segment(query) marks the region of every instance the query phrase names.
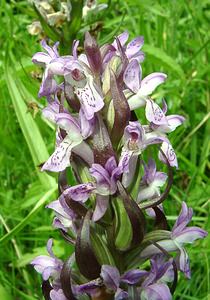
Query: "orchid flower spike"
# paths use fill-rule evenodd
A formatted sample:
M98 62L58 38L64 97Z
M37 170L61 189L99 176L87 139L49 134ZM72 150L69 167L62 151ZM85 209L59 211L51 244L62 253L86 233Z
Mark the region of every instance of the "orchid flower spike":
M58 172L59 196L46 206L54 215L52 226L59 231L62 237L71 247L66 247L64 260L59 259L52 253L52 238L46 243L49 256L40 255L31 262L37 272L41 274L43 281L42 288L45 298L51 300L110 299L171 300L177 282L177 272L182 271L188 279L190 275L189 258L184 246L205 237L208 232L196 226L186 227L192 218L192 209L183 201L181 211L172 229L167 231L169 224L163 208L172 185L173 173L178 166L178 160L174 149L170 141L170 133L184 122L184 117L177 115L167 115L167 106L164 100L161 108L151 97L156 88L167 79L166 73L154 72L142 79L142 70L141 63L145 57L142 50L144 39L140 36L128 42L129 36L127 30L114 39L112 43L99 46L90 33L85 33L84 53L79 53L78 49L79 41L73 41L72 55L59 56L57 43L51 48L45 41L41 42L45 52L39 52L33 56L33 62L44 68L43 76L39 96L46 96L47 104L43 111L42 116L52 123L55 130L55 149L47 160L42 163L41 171ZM135 113L135 108L140 108L142 112L143 119L138 119ZM102 8L94 3L92 7Z

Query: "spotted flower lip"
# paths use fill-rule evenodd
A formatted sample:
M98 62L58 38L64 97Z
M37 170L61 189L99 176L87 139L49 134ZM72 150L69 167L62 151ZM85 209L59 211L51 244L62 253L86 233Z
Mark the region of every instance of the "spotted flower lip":
M41 171L48 170L54 172L64 171L66 167L70 166L70 160L71 152L74 151L84 158L90 165L93 161L93 155L89 147L83 140L87 138L91 133L92 135L94 121L89 122L84 116L81 110L81 112L79 116L79 120L71 116L65 109L63 113L59 113L59 103L55 102L50 102L43 112L44 116L56 124L59 128L64 130L66 132L66 136L59 142L54 152L43 166ZM77 148L77 146L83 144L83 151ZM86 126L84 130L84 123Z
M173 131L184 122L185 118L181 116L177 115L173 115L165 116L165 114L167 111L167 106L165 100L163 103L163 110L151 99L147 99L146 102L146 109L145 111L147 120L151 122L150 127L155 131L159 131L165 133L171 132Z
M123 184L124 184L126 188L130 183L134 175L137 161L138 155L142 153L149 145L162 143L165 139L164 137L157 137L159 136L152 137L148 134L147 134L145 130L138 121L134 121L136 122L129 122L129 125L125 127L124 136L124 144L121 155L119 163L119 166L123 165L123 172L124 170L123 179Z

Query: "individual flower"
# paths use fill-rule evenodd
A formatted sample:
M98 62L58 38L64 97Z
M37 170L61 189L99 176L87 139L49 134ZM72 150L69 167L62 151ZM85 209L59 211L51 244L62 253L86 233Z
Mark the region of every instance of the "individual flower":
M83 137L80 126L82 117L84 116L80 113L80 121L76 118L72 116L64 110L63 114L59 112L60 108L60 104L56 102L50 102L47 107L43 111L43 115L51 121L55 123L59 128L65 132L65 137L61 138L57 145L55 151L45 163L42 167L42 171L47 170L57 172L65 170L70 164L70 158L72 150L73 150L81 156L89 163L93 163L93 156L92 152L90 148L83 140L88 137L86 131L84 137ZM78 148L77 146L82 144L82 148ZM91 133L91 130L89 129L88 133Z
M147 166L144 162L144 175L140 183L139 192L137 198L137 202L143 201L144 200L156 198L160 196L160 188L164 185L166 181L168 176L164 172L160 172L156 171L156 165L154 160L150 158ZM154 210L150 208L146 210L149 215L153 217L155 217L155 215ZM162 205L157 206L162 210L163 210Z
M185 202L182 202L182 209L178 218L174 225L170 234L170 239L164 239L157 242L159 246L160 246L164 249L169 252L173 252L175 251L179 253L177 259L177 263L180 270L184 273L187 278L190 278L190 273L189 260L188 255L184 247L184 244L191 243L198 239L203 238L208 235L206 231L198 227L187 227L188 223L190 222L192 218L193 212L192 208L188 208ZM143 258L152 256L161 252L155 245L149 245L141 252L140 256Z
M140 66L137 60L135 59L128 64L123 76L125 84L129 88L130 92L125 90L124 92L128 100L128 103L131 110L133 110L140 107L145 106L146 102L146 101L153 92L157 87L158 86L166 80L167 76L166 74L158 72L155 72L150 74L143 79L142 78L142 71Z
M66 63L67 62L72 59L74 59L70 56L60 57L57 50L58 46L59 43L55 43L53 47L51 47L47 44L45 40L44 39L41 43L42 46L47 53L43 52L38 52L33 56L32 61L32 62L41 66L45 67L45 71L44 72L41 86L39 92L39 97L46 96L48 96L54 93L55 93L58 88L58 84L56 82L54 78L55 75L64 75L64 67Z
M162 109L151 99L147 99L146 102L146 107L145 112L147 120L150 122L150 128L154 131L160 133L168 133L173 131L184 122L185 118L179 115L171 115L167 116L165 115L167 111L167 105L165 101L163 101L163 109Z
M72 200L81 202L83 203L87 201L91 194L96 194L96 202L95 209L93 215L93 220L96 221L100 219L105 213L108 207L109 201L109 195L115 194L117 190L117 181L120 177L123 171L121 167L117 166L116 161L114 157L110 157L107 161L104 167L99 164L93 163L89 171L91 175L95 180L95 182L90 182L77 185L73 186L74 187L69 187L64 191L60 197L65 197L67 194Z
M87 120L91 120L94 118L94 114L102 109L104 105L103 97L101 92L95 82L92 74L90 71L89 64L86 56L85 55L77 57L76 51L77 45L75 42L75 46L73 50L74 56L74 61L69 61L65 66L65 79L73 88L74 93L78 98L84 114Z
M123 183L126 188L130 183L133 177L135 172L138 155L142 153L149 145L161 143L165 140L161 137L150 137L146 132L143 126L137 121L133 122L129 122L129 125L126 126L124 133L123 141L124 143L119 163L119 167L123 165Z
M68 229L72 228L73 224L72 225L72 220L74 217L74 212L69 209L67 214L67 209L64 209L59 200L55 200L46 206L48 208L52 209L55 213L56 217L54 218L53 225L55 228L59 228L65 231L66 233L68 230ZM70 210L70 214L69 212Z
M133 60L131 59L136 59L138 62L142 62L144 59L144 53L141 51L140 50L142 47L144 43L144 39L143 36L140 36L134 39L126 45L126 43L129 37L129 35L127 31L125 31L117 37L117 40L115 39L110 48L104 59L104 63L105 63L109 62L112 57L115 56L121 56L121 50L119 47L118 41L129 61Z
M178 168L178 163L176 154L172 146L168 140L167 140L162 143L158 156L161 161L166 164L168 164L172 167L174 167Z
M167 177L167 176L164 172L160 172L156 171L156 165L154 160L153 159L149 159L148 165L144 164L144 175L142 178L140 185L137 201L141 201L143 200L155 198L160 196L160 187L161 187L165 184Z
M173 281L173 272L172 259L165 261L164 255L160 254L155 256L150 260L151 265L151 269L148 274L146 278L143 282L141 286L140 299L143 300L148 300L152 299L157 300L171 300L172 296L169 289L167 285L167 282L169 282Z
M27 26L27 31L28 29L29 34L34 35L39 35L42 31L42 27L40 21L35 21L33 22Z
M140 280L146 276L148 272L147 271L138 269L130 270L121 275L119 271L116 267L108 265L102 265L101 270L100 276L101 280L95 280L91 282L86 283L82 285L78 286L77 291L78 289L78 293L86 293L92 295L96 292L97 287L100 287L104 285L106 288L108 293L116 295L114 297L115 300L125 299L128 299L128 295L127 291L120 287L121 284L128 285L133 285L137 284Z
M56 258L52 251L52 247L53 241L52 239L49 239L47 243L47 250L49 254L49 256L43 255L41 255L35 258L31 263L34 267L36 271L42 275L43 280L47 281L50 277L52 279L54 283L59 280L60 276L60 273L63 266L63 262L60 259Z
M99 164L94 163L91 167L90 170L90 174L95 178L96 182L96 186L97 192L101 195L111 195L116 193L117 187L116 183L122 173L122 168L118 167L116 161L114 157L110 157L107 161L104 167L103 167Z

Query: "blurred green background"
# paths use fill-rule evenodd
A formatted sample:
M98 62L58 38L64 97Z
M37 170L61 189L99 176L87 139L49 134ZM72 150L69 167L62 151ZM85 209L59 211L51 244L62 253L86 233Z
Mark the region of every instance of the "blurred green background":
M39 39L29 34L26 28L35 18L35 13L27 1L10 1L0 0L0 141L1 145L0 158L0 243L0 299L42 299L40 286L41 280L29 263L34 256L46 253L45 246L49 236L55 238L55 252L60 256L71 250L59 237L58 233L51 228L52 213L42 208L46 203L56 198L56 176L52 177L40 172L37 166L47 158L54 148L54 130L41 117L41 109L46 101L37 97L40 81L39 69L31 63L31 57L35 52L40 50ZM143 50L146 54L146 59L142 66L144 75L157 71L168 73L168 80L154 95L158 102L163 96L168 103L170 113L183 114L186 118L186 123L169 136L179 158L179 169L175 175L174 185L166 202L170 222L172 225L179 211L181 201L186 201L194 210L193 225L208 229L210 224L209 213L210 192L209 177L210 124L209 68L208 62L210 7L209 1L201 0L163 0L151 1L136 0L120 1L100 1L110 5L108 9L102 11L94 18L94 25L85 24L78 35L79 39L85 30L99 30L98 43L111 42L114 36L125 30L130 31L130 38L143 34L145 41ZM210 298L209 260L210 240L206 238L192 246L187 246L191 260L192 278L189 282L182 275L173 299L205 300Z

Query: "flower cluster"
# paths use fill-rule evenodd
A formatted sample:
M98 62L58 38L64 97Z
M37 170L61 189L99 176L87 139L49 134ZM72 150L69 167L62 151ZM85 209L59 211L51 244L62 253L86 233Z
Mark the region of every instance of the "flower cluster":
M206 236L207 232L197 227L186 227L192 218L192 210L183 201L181 212L172 229L169 228L162 203L167 197L172 183L173 167L178 168L177 158L167 135L183 123L184 117L177 115L167 115L167 104L163 100L161 108L150 96L154 90L167 79L166 74L158 72L150 74L143 78L141 64L144 59L144 54L141 50L144 42L142 35L128 42L128 33L124 32L111 43L100 47L90 34L86 32L84 44L84 53L78 54L79 41L73 41L72 55L60 56L57 49L58 43L51 47L43 40L42 46L45 51L36 53L33 57L33 62L45 68L38 96L45 96L48 102L47 106L43 109L43 116L56 125L56 137L55 150L49 158L42 166L42 171L59 172L59 198L46 206L55 212L53 226L59 230L66 242L74 245L76 251L65 261L56 258L52 251L52 239L48 241L47 248L50 256L39 256L32 261L33 266L43 276L43 290L45 298L54 300L81 299L140 299L167 300L171 299L176 285L178 271L183 272L186 277L190 278L190 269L188 256L184 245ZM67 179L69 171L75 175L78 185L70 186ZM148 124L143 124L136 118L135 108L142 108L142 119ZM167 174L157 169L161 166L167 170Z
M57 33L62 34L58 31L65 26L69 26L72 19L72 15L74 16L76 10L80 7L81 13L81 18L88 21L90 17L98 14L102 10L106 9L108 5L106 4L98 4L96 0L79 1L74 1L73 6L70 0L58 1L60 0L28 0L29 3L32 4L35 11L39 20L36 20L27 26L28 32L32 35L38 35L43 36L49 33L47 29L49 26L56 36ZM43 22L46 24L43 26Z

